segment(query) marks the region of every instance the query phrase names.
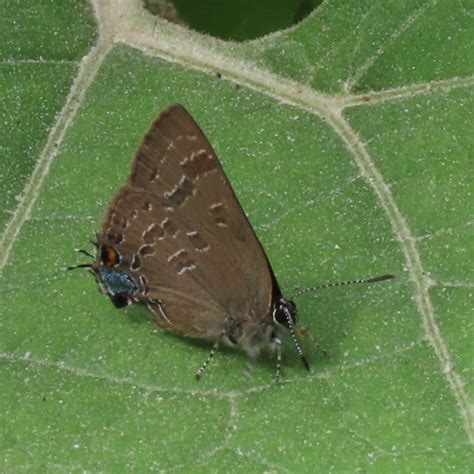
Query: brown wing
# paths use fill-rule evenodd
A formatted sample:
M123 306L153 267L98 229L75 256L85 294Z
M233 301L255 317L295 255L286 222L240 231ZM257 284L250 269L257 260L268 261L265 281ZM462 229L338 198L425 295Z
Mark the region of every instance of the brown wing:
M123 257L120 269L128 272L136 279L141 277L147 292L138 298L156 314L159 326L197 336L218 336L223 332L227 318L243 317L255 320L267 317L271 302L272 286L270 268L263 250L248 221L212 148L198 126L182 106L176 105L163 112L153 124L144 138L133 163L128 184L120 189L110 205L104 221L102 234L107 241L112 242Z

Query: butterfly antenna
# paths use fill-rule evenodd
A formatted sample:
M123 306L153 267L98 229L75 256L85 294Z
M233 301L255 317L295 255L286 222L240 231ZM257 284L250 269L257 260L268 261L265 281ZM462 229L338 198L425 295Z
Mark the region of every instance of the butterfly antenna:
M285 309L285 313L288 325L288 328L292 337L295 346L303 364L307 371L312 372L310 367L306 356L305 343L304 337L299 327L294 324L290 313Z
M307 288L300 290L293 294L291 298L299 296L306 293L328 288L348 285L359 284L367 284L390 280L394 279L396 275L390 274L383 275L371 278L362 279L345 281L341 282L329 283L320 285L313 287Z

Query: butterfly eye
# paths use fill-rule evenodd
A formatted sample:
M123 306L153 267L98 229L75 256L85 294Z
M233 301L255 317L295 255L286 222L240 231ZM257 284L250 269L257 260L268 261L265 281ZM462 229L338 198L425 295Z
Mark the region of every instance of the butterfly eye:
M293 301L281 298L275 305L273 313L273 321L287 328L296 324L298 320L298 316L296 306Z
M102 246L100 250L100 256L101 262L105 267L110 268L114 267L115 266L119 263L120 263L120 256L116 250L112 247L108 246Z

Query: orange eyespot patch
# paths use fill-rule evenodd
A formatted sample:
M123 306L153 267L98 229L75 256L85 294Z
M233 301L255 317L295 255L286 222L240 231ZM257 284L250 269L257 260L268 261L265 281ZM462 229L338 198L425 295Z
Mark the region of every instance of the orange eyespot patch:
M109 246L102 246L101 249L101 258L102 264L108 268L112 268L120 262L120 258L118 253L113 247Z

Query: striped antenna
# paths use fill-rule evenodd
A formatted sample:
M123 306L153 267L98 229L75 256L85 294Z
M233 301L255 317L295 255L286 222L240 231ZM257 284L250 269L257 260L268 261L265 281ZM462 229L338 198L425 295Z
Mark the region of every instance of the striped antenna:
M289 330L293 340L294 344L302 362L307 371L312 372L308 362L306 354L306 350L304 337L301 331L298 326L293 323L292 316L286 308L284 310L286 317Z
M366 284L379 282L394 279L396 275L390 274L383 275L371 278L352 280L342 282L330 283L320 285L313 287L303 289L299 291L292 295L291 299L306 293L328 288L348 285L357 284Z

